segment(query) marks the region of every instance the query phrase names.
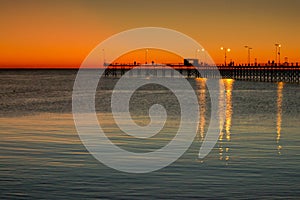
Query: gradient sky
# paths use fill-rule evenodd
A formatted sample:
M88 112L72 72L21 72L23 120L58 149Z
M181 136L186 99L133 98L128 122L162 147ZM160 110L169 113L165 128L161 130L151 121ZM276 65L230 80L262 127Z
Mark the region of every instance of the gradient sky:
M282 60L287 56L290 62L300 62L300 0L151 0L147 1L137 0L101 0L97 1L71 0L34 1L30 0L25 1L21 0L0 0L0 22L1 26L0 37L0 67L7 67L78 67L91 50L100 42L112 35L128 29L150 26L170 28L184 33L198 41L209 53L217 63L223 63L223 53L220 49L221 45L233 49L228 57L236 62L247 62L247 51L243 46L248 45L253 47L252 58L257 58L259 62L266 62L275 58L275 43L282 43Z

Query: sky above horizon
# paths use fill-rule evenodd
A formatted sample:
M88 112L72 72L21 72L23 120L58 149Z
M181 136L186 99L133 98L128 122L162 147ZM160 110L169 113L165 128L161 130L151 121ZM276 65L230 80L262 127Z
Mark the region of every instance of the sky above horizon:
M0 0L0 22L2 26L0 33L0 67L78 67L84 59L94 47L107 38L122 31L134 28L151 26L169 28L183 33L193 38L203 46L217 63L222 63L224 59L224 54L219 48L223 46L232 49L227 58L239 63L247 63L247 51L244 46L248 45L252 47L252 63L256 57L259 63L275 59L275 43L281 43L281 60L284 61L284 57L288 57L290 62L300 62L300 17L298 13L300 9L300 0L212 0L208 1L204 0L153 0L149 1L131 0L116 1L118 0L86 1L82 0L44 1L30 0L26 1L18 0L14 1L6 0Z

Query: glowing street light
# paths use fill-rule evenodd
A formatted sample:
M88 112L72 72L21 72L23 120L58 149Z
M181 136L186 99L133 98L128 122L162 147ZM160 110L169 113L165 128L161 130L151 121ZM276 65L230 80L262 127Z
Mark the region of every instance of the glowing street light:
M225 56L224 54L225 66L227 66L227 52L230 52L232 50L230 48L226 48L222 47L220 48L223 52L224 50Z
M204 61L203 59L203 65L207 64L206 63L206 56L205 49L203 48L200 50L202 51L204 56L203 57Z
M198 56L197 56L200 51L200 49L197 49L195 52L195 59L198 59Z
M276 52L275 60L276 64L280 64L280 56L281 52L280 54L281 47L281 44L275 44ZM277 55L279 57L279 61L278 62Z
M251 61L251 50L254 49L248 46L245 46L246 49L248 49L248 65L250 65Z

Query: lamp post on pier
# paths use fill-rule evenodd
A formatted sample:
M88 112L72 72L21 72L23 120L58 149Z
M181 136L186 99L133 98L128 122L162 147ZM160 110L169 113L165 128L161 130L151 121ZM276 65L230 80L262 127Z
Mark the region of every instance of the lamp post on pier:
M219 48L223 51L224 51L225 56L224 54L224 61L226 67L227 65L227 52L230 52L232 50L230 48L226 48L223 47Z
M280 66L281 62L281 45L279 45L278 48L278 55L279 59L278 63Z
M103 66L106 66L105 53L105 49L102 49L103 55Z
M203 53L203 64L205 67L206 63L206 56L205 49L203 47L201 50Z
M200 49L197 49L195 52L195 59L198 59L198 54L200 51Z
M149 63L148 62L148 49L146 49L145 52L145 64Z
M252 64L251 63L251 50L254 49L248 46L245 46L245 47L248 51L248 65Z
M280 57L281 51L280 53L281 48L281 44L277 44L279 43L275 44L275 49L276 47L275 51L276 49L275 62L277 65L280 64ZM279 62L277 58L279 57Z

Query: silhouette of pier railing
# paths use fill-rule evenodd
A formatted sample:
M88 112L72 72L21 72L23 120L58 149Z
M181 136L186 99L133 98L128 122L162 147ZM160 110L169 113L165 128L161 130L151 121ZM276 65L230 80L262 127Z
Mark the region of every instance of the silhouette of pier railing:
M253 81L270 82L283 82L300 83L300 67L297 65L266 65L268 64L262 65L258 64L254 65L223 66L211 66L207 65L203 66L189 66L179 63L177 64L149 64L145 65L131 64L112 64L108 66L105 70L104 75L107 76L115 76L115 77L124 75L127 72L134 70L137 75L141 74L141 70L150 76L174 76L174 72L172 69L176 70L185 77L190 78L215 78L219 75L223 78L229 78L237 80Z

